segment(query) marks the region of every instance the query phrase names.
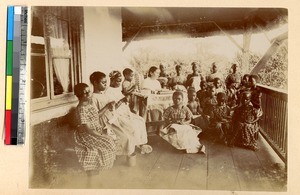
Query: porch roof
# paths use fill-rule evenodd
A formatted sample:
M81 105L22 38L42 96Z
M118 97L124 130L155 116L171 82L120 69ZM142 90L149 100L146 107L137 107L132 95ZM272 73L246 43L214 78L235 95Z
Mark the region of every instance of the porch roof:
M223 30L232 34L242 34L245 29L252 28L252 32L262 31L260 29L271 29L278 25L278 24L287 20L288 10L283 8L204 8L186 7L177 8L173 7L157 8L151 7L147 8L133 7L124 7L122 10L122 24L123 36L122 34L123 41L146 39L150 36L155 35L168 34L184 34L188 37L194 38L195 37L203 37L215 35L222 33L221 31Z

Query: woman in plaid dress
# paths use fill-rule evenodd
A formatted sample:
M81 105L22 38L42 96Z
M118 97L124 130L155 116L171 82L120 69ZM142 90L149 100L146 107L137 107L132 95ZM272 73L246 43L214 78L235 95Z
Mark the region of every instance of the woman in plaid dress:
M79 83L74 87L75 95L79 98L79 103L76 109L76 113L77 129L74 135L76 144L75 149L77 155L80 163L88 175L92 175L96 174L101 170L103 170L111 168L115 159L116 147L115 143L112 137L105 134L103 128L100 124L97 109L91 104L91 100L90 91L88 85L84 83Z

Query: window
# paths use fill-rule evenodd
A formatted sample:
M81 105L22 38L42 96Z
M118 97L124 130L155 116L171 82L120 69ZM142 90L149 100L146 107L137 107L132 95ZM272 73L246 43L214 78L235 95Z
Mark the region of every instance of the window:
M31 88L32 110L36 110L76 101L74 94L74 86L81 81L81 48L83 37L83 12L82 8L71 7L35 7L32 11L31 47Z

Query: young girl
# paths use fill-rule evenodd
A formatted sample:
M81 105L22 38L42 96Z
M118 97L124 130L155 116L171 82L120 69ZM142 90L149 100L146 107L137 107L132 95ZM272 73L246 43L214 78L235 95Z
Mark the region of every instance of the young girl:
M199 85L202 80L204 80L204 79L200 73L199 72L198 66L197 66L196 62L192 62L192 70L193 72L187 76L186 85L187 89L189 87L194 87L196 91L200 90Z
M178 89L182 90L185 89L186 79L182 73L182 67L180 65L176 65L175 68L176 72L176 76L172 77L169 81L168 84L169 88L173 90Z
M201 81L200 84L200 88L199 92L198 90L196 94L199 101L200 105L202 108L203 110L203 102L205 98L206 98L208 94L206 93L208 93L207 88L207 82L205 81Z
M208 95L203 102L203 113L210 118L212 117L212 114L214 106L217 105L216 93L216 89L214 85L213 85L209 87L208 91Z
M250 84L250 76L249 74L245 74L242 78L240 87L239 88L237 91L237 105L240 105L241 103L241 97L243 93L243 92L248 91L249 91L251 87Z
M201 128L191 125L190 125L192 117L192 113L187 107L183 105L183 93L179 91L175 91L173 94L173 101L174 105L166 109L163 116L166 124L166 127L160 132L160 136L167 141L173 146L177 149L182 150L186 150L187 153L196 153L201 151L204 152L205 148L200 142L197 136L201 132Z
M195 88L191 87L189 87L188 90L188 102L187 107L189 108L193 115L199 115L203 112L202 111L199 101L197 99Z
M231 133L230 134L231 128L231 113L230 115L231 110L226 104L226 94L221 92L217 94L217 105L214 107L213 112L212 123L213 125L216 129L219 137L226 145L231 141L230 137Z
M247 74L243 75L241 82L241 84L239 88L248 88L251 86L249 85L250 79L250 74Z
M211 74L210 74L206 77L206 81L209 83L212 83L213 82L215 78L219 78L223 80L222 74L219 72L218 73L218 68L216 62L213 62L211 68Z
M237 99L237 89L234 87L237 86L233 83L231 83L230 85L229 83L229 87L228 85L226 91L227 101L227 105L232 109L234 109L237 105L238 104Z
M79 160L79 162L83 168L89 176L96 174L101 170L108 169L112 167L115 159L116 147L115 143L112 137L105 135L105 132L103 130L104 126L101 125L99 121L99 116L96 108L91 104L91 100L90 91L88 85L84 83L80 83L75 86L74 90L75 94L79 100L79 103L76 108L76 115L77 129L74 134L76 144L75 146L75 150Z
M257 85L258 82L260 81L258 76L256 75L251 75L250 78L250 85L251 89L250 87L251 93L251 102L254 107L258 109L261 108L261 98L262 94L260 89Z
M205 129L207 128L207 124L203 117L202 109L198 100L196 96L196 92L194 88L192 87L191 86L188 90L188 100L187 107L189 108L193 115L192 120L192 124L201 128L201 129Z
M136 89L136 85L134 84L133 79L134 75L132 70L128 68L125 68L123 71L124 80L122 84L122 92L125 97L126 97L129 104L130 110L135 113L134 108L134 98L132 94Z
M213 85L214 85L216 90L216 94L220 92L224 92L224 89L222 85L221 79L217 77L217 79L216 77L213 81Z
M134 83L133 82L133 71L131 69L127 68L126 67L123 71L124 80L122 84L122 92L126 97L126 95L130 95L135 89L136 87Z
M166 70L166 69L165 65L161 64L160 63L159 70L160 68L160 73L158 79L159 83L160 82L162 89L166 89L167 88L167 84L169 79L169 75L167 74L165 70Z
M231 67L231 73L226 77L225 82L226 86L230 86L232 85L236 88L238 88L241 82L241 76L237 71L238 67L237 64L233 64Z
M245 91L242 95L241 102L241 106L237 107L234 112L233 119L234 128L236 131L236 144L242 147L256 151L257 150L258 150L257 142L259 129L258 121L260 117L262 114L262 110L260 109L255 108L251 103L251 92L249 91Z

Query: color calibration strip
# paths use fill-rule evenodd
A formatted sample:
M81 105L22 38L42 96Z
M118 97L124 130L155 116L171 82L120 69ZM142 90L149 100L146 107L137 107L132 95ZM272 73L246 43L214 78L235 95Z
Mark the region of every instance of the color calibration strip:
M23 136L25 130L25 125L22 125L23 129L19 128L21 122L25 122L24 114L20 117L20 107L23 107L23 113L24 113L25 95L25 87L23 88L24 92L20 93L21 86L19 81L22 79L26 80L26 74L21 76L20 71L22 66L26 65L26 48L27 42L25 39L25 48L23 45L22 41L22 37L24 26L25 28L25 37L27 40L27 8L19 6L9 6L7 10L7 42L6 65L6 97L5 106L5 139L4 141L6 145L15 145L24 143L24 135L21 141L20 138L21 138L19 130ZM24 21L24 15L26 15L26 21ZM23 50L25 49L25 53Z

